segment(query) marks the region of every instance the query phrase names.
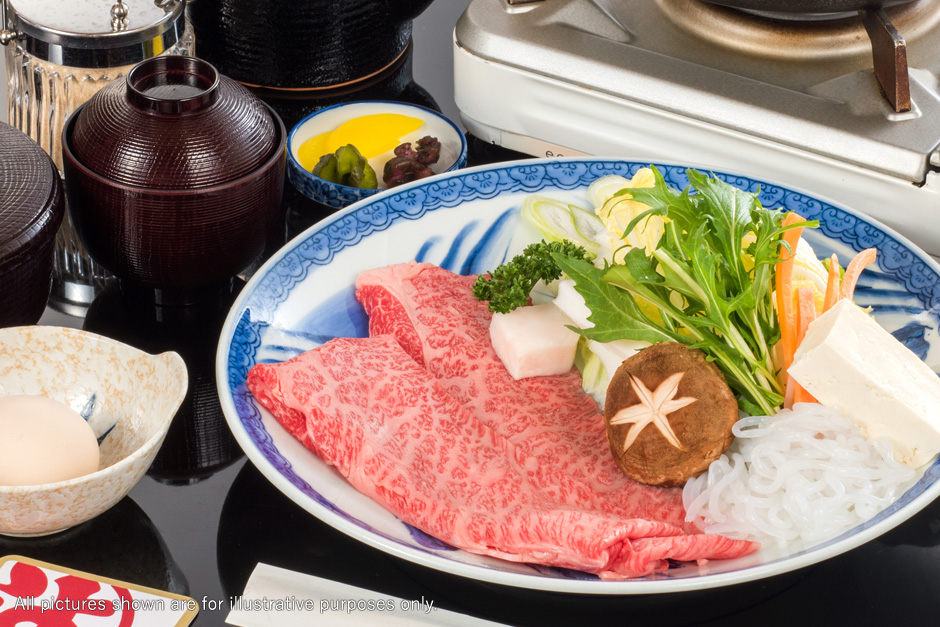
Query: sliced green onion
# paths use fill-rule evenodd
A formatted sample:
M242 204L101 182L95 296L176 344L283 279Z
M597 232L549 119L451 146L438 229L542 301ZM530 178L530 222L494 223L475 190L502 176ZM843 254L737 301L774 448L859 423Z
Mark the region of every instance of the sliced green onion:
M592 257L596 257L600 249L600 244L597 236L603 233L605 229L600 219L590 212L574 205L567 205L553 199L537 196L531 196L525 200L521 215L538 230L547 241L569 241L583 247Z

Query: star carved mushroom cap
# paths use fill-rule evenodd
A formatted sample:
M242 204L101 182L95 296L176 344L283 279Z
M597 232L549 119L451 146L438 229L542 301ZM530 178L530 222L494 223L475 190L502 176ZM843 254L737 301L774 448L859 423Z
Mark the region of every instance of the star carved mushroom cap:
M674 398L678 391L679 383L685 373L681 372L669 376L652 392L637 378L628 372L630 383L640 400L637 404L619 410L608 422L613 425L633 423L623 444L623 450L626 451L635 441L638 435L647 425L651 424L658 428L669 444L680 450L686 450L673 431L669 423L668 415L698 400L693 397Z
M624 361L611 380L605 405L608 440L611 452L621 469L632 478L646 484L668 487L683 485L688 479L701 473L728 448L733 440L731 429L738 417L737 401L717 366L707 361L703 352L678 343L666 342L650 346Z

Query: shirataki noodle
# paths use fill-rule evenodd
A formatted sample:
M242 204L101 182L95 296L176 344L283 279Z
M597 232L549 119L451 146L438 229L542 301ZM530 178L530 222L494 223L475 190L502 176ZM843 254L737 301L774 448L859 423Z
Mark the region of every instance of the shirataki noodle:
M687 517L705 532L768 543L817 542L828 539L872 517L897 499L915 478L915 470L894 460L891 444L885 439L869 440L863 437L853 422L834 409L808 403L800 403L771 417L759 416L742 418L734 427L735 442L727 453L713 463L707 472L687 482L682 495Z

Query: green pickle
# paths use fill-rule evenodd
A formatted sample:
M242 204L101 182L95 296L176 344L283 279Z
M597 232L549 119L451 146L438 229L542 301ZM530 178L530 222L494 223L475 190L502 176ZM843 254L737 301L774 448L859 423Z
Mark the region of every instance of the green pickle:
M351 173L357 161L365 160L353 145L349 144L337 149L335 153L338 164L337 168L340 178L345 181Z
M368 163L365 159L363 159L355 165L349 177L349 185L364 189L373 189L377 188L377 175L373 168Z
M364 189L377 189L377 176L374 170L353 144L348 144L337 149L335 153L322 156L312 171L314 175L331 182Z
M312 171L313 174L325 180L335 183L340 183L340 178L337 169L337 160L334 154L329 154L321 157L317 164Z

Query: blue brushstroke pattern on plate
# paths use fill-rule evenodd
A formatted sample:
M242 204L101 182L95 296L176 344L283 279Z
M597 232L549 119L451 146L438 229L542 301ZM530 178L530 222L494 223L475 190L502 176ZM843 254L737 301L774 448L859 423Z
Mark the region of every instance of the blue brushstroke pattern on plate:
M219 347L225 354L227 389L238 415L227 418L246 432L258 451L246 451L251 459L280 474L311 501L303 505L318 514L317 505L360 528L360 540L383 540L400 549L406 557L426 555L467 555L403 523L404 533L383 532L332 503L295 472L292 464L275 445L262 420L262 413L244 385L248 371L255 363L281 361L337 336L367 336L368 322L354 295L353 276L343 284L306 302L307 311L288 328L278 328L281 317L301 306L289 300L304 286L317 284L342 269L351 252L372 258L383 245L391 255L374 266L414 259L436 263L452 271L466 274L488 271L509 257L519 225L517 214L525 195L535 193L550 196L575 191L583 197L581 204L587 208L586 187L599 176L615 174L629 178L648 164L613 160L559 159L522 162L465 170L372 197L311 228L280 251L247 286L232 312L233 332ZM714 172L719 178L749 191L758 191L763 206L784 208L821 223L818 229L804 233L820 258L836 253L843 266L859 250L871 247L878 249L878 261L861 275L855 298L861 306L871 306L877 320L923 359L936 351L940 294L936 264L897 235L861 216L800 192L749 177ZM901 512L925 491L935 491L940 468L935 462L899 501L870 520L829 541L762 565L779 563L776 572L785 572L787 560L833 547ZM594 581L593 575L540 566L519 567L529 576ZM688 185L685 166L656 164L669 184L680 189ZM695 569L679 568L648 578L653 581L697 576ZM489 558L478 558L482 569L495 568ZM476 566L473 555L463 561Z

